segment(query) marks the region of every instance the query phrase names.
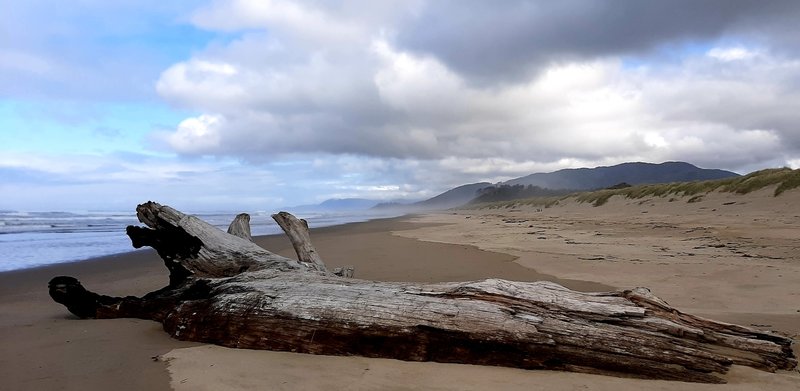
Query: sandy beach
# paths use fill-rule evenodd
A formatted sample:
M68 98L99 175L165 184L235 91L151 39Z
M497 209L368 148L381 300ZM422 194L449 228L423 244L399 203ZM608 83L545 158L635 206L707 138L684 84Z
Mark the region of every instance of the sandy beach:
M544 208L530 206L496 209L464 210L373 221L312 230L313 242L329 266L355 265L357 278L396 281L460 281L494 277L524 281L551 280L576 290L603 291L645 286L680 310L716 319L800 337L800 264L796 240L800 227L800 191L790 191L774 199L768 189L744 196L716 193L690 204L684 199L629 200L613 198L603 207L571 203ZM231 349L170 339L156 322L129 319L107 320L79 320L48 298L46 284L55 275L73 275L90 290L115 295L140 295L166 285L167 273L154 251L145 250L100 259L0 274L0 389L127 390L487 390L622 390L626 389L683 390L797 390L800 384L798 371L773 374L735 366L723 386L641 380L558 372L347 357L336 357ZM258 245L286 256L295 256L284 236L257 237Z

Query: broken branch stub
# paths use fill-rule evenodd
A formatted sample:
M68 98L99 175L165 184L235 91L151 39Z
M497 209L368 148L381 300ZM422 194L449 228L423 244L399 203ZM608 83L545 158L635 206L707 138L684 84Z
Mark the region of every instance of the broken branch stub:
M231 223L228 228L227 233L244 239L252 242L253 241L251 233L250 222L250 215L246 213L242 213L237 215Z
M298 261L308 265L322 272L327 272L327 268L311 242L309 228L306 220L297 218L288 212L280 212L271 216L282 229L289 238L298 257Z

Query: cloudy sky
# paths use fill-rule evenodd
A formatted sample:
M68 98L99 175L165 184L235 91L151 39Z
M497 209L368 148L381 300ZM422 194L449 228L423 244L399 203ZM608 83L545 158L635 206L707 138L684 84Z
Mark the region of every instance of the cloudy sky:
M637 161L658 162L676 160L743 173L763 168L800 165L800 1L706 0L414 1L237 0L231 1L75 0L67 6L56 0L0 1L0 209L25 210L129 209L148 198L189 210L266 210L334 198L421 199L463 183L504 180L536 172Z

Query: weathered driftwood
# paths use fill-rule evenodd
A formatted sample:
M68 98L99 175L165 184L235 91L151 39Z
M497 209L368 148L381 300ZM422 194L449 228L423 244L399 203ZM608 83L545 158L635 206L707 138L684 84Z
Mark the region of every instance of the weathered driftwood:
M303 219L299 219L287 212L280 212L271 216L287 235L291 242L300 262L306 263L310 267L323 272L327 272L327 268L310 240L310 235L307 221ZM354 277L354 267L349 265L341 267L335 268L330 273L341 277L350 278Z
M227 233L247 240L252 242L253 241L251 233L250 224L250 218L249 214L245 213L239 213L234 219L229 226Z
M306 220L297 218L287 212L280 212L271 216L282 229L288 237L298 257L298 261L308 265L309 267L322 272L327 272L327 268L316 250L312 244L310 238L309 228Z
M138 219L150 228L129 227L127 231L135 246L150 245L158 251L170 271L170 286L141 297L108 297L87 291L72 277L55 277L50 283L51 297L82 318L109 318L132 317L156 320L175 338L233 347L314 353L507 366L531 369L550 369L698 382L724 382L723 375L733 363L770 371L795 368L797 362L791 350L792 340L775 334L701 318L677 311L642 287L621 292L579 293L550 282L516 282L494 279L472 282L427 284L381 282L342 278L329 272L310 242L306 223L282 212L274 217L292 239L300 262L273 254L240 237L227 234L202 221L165 206L150 202L137 207Z

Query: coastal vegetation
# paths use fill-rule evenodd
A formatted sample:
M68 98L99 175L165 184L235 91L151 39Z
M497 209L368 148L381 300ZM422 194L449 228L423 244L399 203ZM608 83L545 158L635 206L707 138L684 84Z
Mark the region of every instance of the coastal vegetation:
M574 192L574 190L554 190L531 185L499 185L495 186L488 186L477 191L477 195L470 203L479 203L503 201L508 201L523 198L533 198L554 197L566 195Z
M612 196L619 196L629 199L641 199L647 197L664 197L671 196L670 200L688 197L687 202L691 203L699 201L704 195L714 191L744 194L774 186L773 195L777 197L786 191L800 187L800 170L795 170L788 168L777 168L756 171L743 176L713 180L652 184L625 187L621 186L593 191L577 192L561 196L535 197L482 203L478 202L469 204L466 208L508 208L518 206L550 207L571 198L580 203L590 203L595 206L603 206Z

